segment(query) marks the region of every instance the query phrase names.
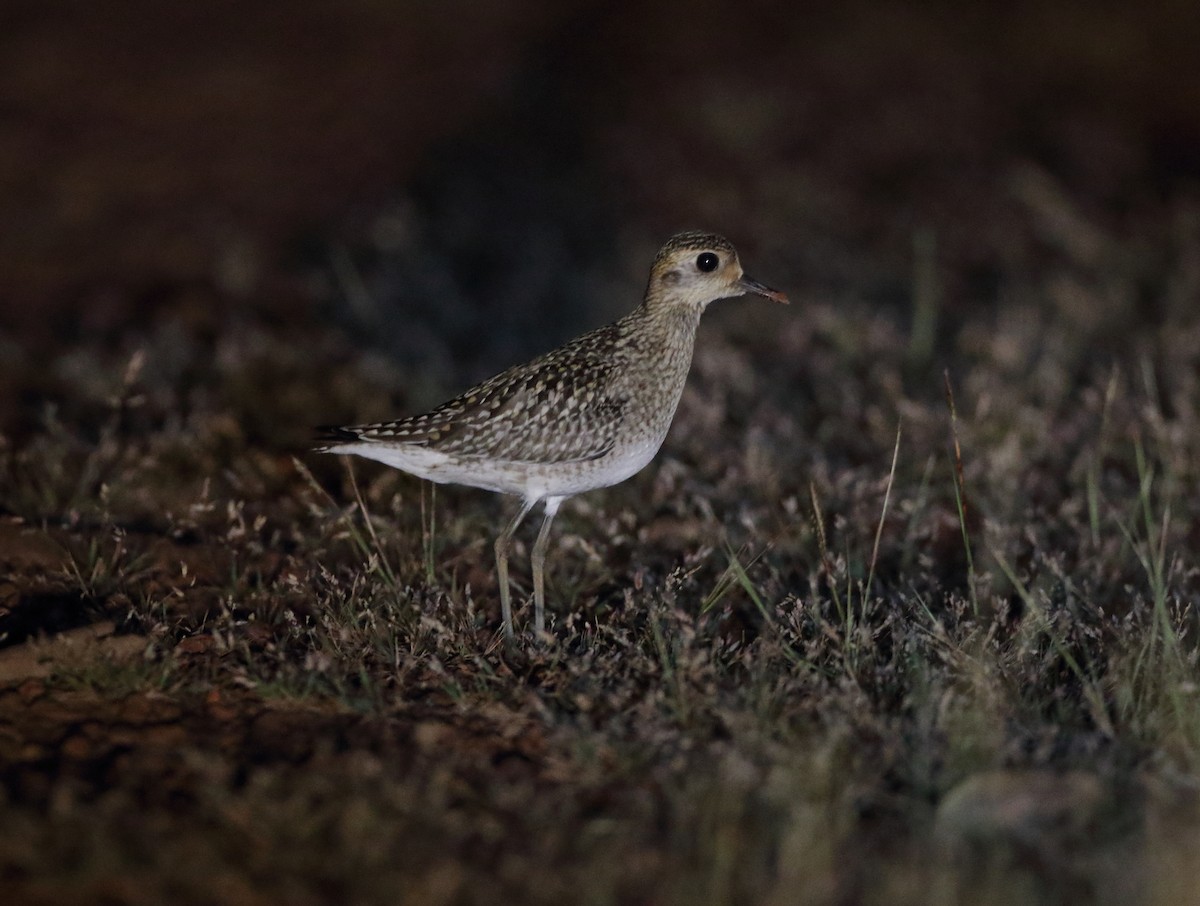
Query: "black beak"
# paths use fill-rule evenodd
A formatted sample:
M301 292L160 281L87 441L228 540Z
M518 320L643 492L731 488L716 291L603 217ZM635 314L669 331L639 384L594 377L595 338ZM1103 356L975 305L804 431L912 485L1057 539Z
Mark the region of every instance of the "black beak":
M785 304L789 303L787 296L782 292L769 287L743 274L737 284L738 289L743 293L762 296L778 303Z

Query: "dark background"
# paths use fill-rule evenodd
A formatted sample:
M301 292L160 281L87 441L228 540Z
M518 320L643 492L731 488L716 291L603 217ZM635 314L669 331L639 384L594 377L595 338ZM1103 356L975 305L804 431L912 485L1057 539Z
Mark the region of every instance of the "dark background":
M739 245L751 271L804 297L850 294L886 305L908 304L915 234L934 235L948 311L1019 297L1029 268L1101 254L1096 229L1146 250L1130 275L1141 317L1160 317L1169 292L1155 283L1155 256L1170 256L1170 207L1195 196L1200 168L1200 20L1191 3L1072 2L798 4L765 2L554 3L298 3L10 2L0 16L0 328L26 351L111 339L167 316L220 332L232 313L251 311L285 322L332 316L443 382L474 378L629 308L655 245L678 228L701 227L726 233ZM1029 211L1061 195L1087 224L1078 231L1047 213L1040 232L1026 228ZM1130 312L1078 312L1089 329L1112 332ZM360 304L346 304L348 276L362 281Z

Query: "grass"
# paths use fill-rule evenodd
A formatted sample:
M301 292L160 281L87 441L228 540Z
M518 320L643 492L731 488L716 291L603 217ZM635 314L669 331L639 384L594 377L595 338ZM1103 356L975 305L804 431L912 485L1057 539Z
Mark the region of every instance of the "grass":
M1195 375L1200 323L1190 311L1170 322L1139 318L1110 271L1071 260L1009 273L995 304L966 303L937 258L949 240L914 232L911 312L815 293L792 313L709 315L675 430L655 465L629 482L568 505L556 526L549 576L552 644L503 647L491 547L504 507L483 492L432 487L378 466L300 454L312 412L341 411L382 418L406 376L353 347L337 328L303 317L285 328L264 316L206 346L182 343L166 319L117 344L79 343L43 365L57 376L56 403L22 411L26 430L0 439L0 634L0 669L29 637L105 617L133 642L136 658L88 647L54 660L51 675L0 682L0 879L13 902L841 903L1184 903L1192 896L1200 840L1199 571L1190 560L1200 526L1200 406ZM529 624L526 532L512 555L518 622ZM1026 185L1047 218L1057 197L1036 180ZM1088 330L1076 315L1088 306L1116 320ZM1017 222L1013 248L1041 236L1037 223ZM1190 263L1162 280L1187 285Z
M144 466L146 440L118 427L99 443L130 451L109 458L98 531L73 517L78 480L42 442L6 446L5 498L19 537L51 537L71 554L55 574L15 565L21 594L66 594L118 619L143 638L146 655L134 660L66 659L41 686L0 689L0 712L27 745L5 748L0 874L26 898L152 897L381 902L404 896L442 902L1080 902L1122 890L1107 854L1119 849L1148 880L1143 902L1171 902L1197 832L1189 785L1200 769L1194 572L1183 551L1195 523L1192 400L1174 396L1178 431L1152 405L1136 370L1102 370L1076 390L1085 408L1069 418L1042 409L1035 377L981 415L1000 360L963 364L962 390L875 398L892 416L862 427L840 422L820 403L801 417L826 433L779 453L777 473L762 489L741 475L734 438L692 447L687 427L710 390L703 357L750 354L717 338L703 351L668 455L691 458L592 497L587 520L566 515L552 568L576 578L555 606L555 644L510 655L500 643L489 544L500 510L470 491L431 496L418 482L345 462L262 456L251 471L232 462L173 492L175 503L148 527L129 493ZM813 371L863 375L841 389L856 401L874 395L873 374L909 367L884 322L862 329L861 313L815 313L839 341L809 340ZM778 405L769 366L726 404L753 423ZM198 475L216 441L196 426L185 474ZM1023 803L1046 777L1063 779L1062 798ZM874 456L845 459L843 451L873 446Z

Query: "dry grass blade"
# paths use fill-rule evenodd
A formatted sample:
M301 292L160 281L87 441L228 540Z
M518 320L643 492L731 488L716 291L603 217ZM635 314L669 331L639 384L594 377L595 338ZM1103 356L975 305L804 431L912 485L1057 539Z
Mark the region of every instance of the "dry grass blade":
M958 417L949 369L944 369L944 378L945 395L949 412L953 455L955 501L967 564L969 589L973 614L977 617L980 613L976 591L976 576L972 544L969 525L971 516L966 489L964 468L958 431Z
M873 583L881 540L889 505L897 468L902 426L898 422L892 459L885 489L885 494L878 524L876 530L869 564L868 575L864 590L864 595L869 594Z

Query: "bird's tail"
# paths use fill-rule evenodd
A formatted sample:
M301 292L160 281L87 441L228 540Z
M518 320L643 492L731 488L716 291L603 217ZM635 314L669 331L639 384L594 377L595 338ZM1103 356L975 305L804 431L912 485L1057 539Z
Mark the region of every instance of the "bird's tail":
M332 452L334 448L349 442L355 442L361 440L360 432L352 428L333 426L319 426L315 429L317 433L316 439L321 445L316 448L316 452Z

